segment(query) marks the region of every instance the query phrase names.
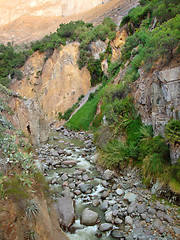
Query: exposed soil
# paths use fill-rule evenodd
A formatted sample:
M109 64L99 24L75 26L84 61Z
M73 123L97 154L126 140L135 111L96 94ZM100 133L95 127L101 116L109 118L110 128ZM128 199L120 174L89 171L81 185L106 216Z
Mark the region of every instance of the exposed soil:
M74 15L66 17L48 17L24 16L17 19L6 25L0 26L0 42L3 43L12 42L16 44L23 44L40 39L46 35L52 32L56 31L60 23L66 23L70 21L79 20L83 20L86 22L91 22L95 24L95 25L101 23L104 17L112 17L119 26L119 24L123 16L127 14L130 9L138 4L139 0L113 0L107 3L96 7L90 10L78 15Z

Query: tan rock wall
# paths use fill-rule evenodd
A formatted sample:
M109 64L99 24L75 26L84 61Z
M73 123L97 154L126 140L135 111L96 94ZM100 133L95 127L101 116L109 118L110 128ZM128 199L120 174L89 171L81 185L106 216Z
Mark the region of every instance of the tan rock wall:
M90 76L89 72L86 67L79 71L77 63L78 55L79 57L78 43L74 43L67 45L60 50L60 49L55 50L53 55L45 62L44 61L45 55L37 52L32 55L28 60L22 69L24 73L24 78L22 81L18 81L13 84L12 89L17 92L23 97L32 98L41 105L40 106L44 112L47 120L51 121L57 118L59 112L63 113L75 103L82 94L86 94L90 88Z
M121 30L123 31L118 31L116 35L116 37L112 43L111 42L112 52L112 57L111 61L114 62L118 60L120 58L121 54L122 47L125 43L125 41L128 36L128 35L125 29Z

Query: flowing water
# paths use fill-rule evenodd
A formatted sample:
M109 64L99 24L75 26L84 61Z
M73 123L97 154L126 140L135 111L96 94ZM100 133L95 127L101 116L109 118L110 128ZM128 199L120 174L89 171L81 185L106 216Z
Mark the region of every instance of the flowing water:
M75 183L81 181L86 184L92 184L93 188L91 192L83 194L83 193L78 196L74 195L75 205L75 209L76 219L75 223L71 227L71 231L74 233L67 232L68 237L73 240L91 240L96 240L98 239L96 235L97 233L101 233L102 235L100 239L105 240L115 239L110 235L111 231L108 231L102 234L98 229L98 223L94 226L85 226L80 223L80 218L83 211L87 207L94 211L98 213L99 217L98 218L101 223L105 222L104 216L104 212L98 207L94 207L91 202L95 199L101 199L101 194L105 189L102 185L102 180L100 172L96 168L95 162L97 157L94 145L92 145L89 149L85 148L85 144L84 139L86 139L85 135L78 137L70 137L65 136L61 133L53 131L50 138L49 142L47 144L37 151L42 162L37 161L37 165L42 167L41 169L45 170L45 175L47 180L50 184L50 189L53 193L52 197L55 201L60 197L62 192L66 187L63 186L64 181L59 177L64 173L68 176L67 183ZM46 164L53 159L49 155L49 149L53 149L59 150L57 149L63 149L65 153L61 158L61 162L66 161L76 161L76 166L66 166L56 167L56 166L48 168ZM81 175L75 175L73 174L79 170L84 174L88 175L88 180L83 180ZM111 196L110 204L115 203L115 199ZM58 161L59 157L55 157L54 161Z

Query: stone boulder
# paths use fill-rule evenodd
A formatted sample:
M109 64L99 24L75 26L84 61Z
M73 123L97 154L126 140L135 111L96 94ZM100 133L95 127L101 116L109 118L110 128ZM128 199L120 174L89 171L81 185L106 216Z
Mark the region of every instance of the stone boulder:
M102 232L108 231L112 229L113 227L113 225L109 223L103 223L99 226L99 230Z
M95 225L98 218L98 214L97 213L93 211L88 208L86 208L82 213L81 219L81 223L87 226L91 226Z
M66 229L70 227L75 221L74 203L74 199L73 201L70 197L60 197L55 205L55 207L59 221L59 222L61 226L62 227Z
M124 199L128 201L129 203L134 202L137 200L137 195L133 193L129 192L127 192L124 197Z
M114 171L112 171L108 169L103 173L102 179L103 178L105 180L111 180L114 176Z

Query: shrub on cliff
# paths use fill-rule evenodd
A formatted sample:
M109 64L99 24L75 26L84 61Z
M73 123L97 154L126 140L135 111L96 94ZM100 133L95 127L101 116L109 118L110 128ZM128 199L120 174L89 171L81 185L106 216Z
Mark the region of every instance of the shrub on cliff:
M78 60L78 64L80 69L86 65L89 60L91 56L91 52L89 48L90 43L96 41L96 40L100 40L104 41L108 38L111 40L115 38L116 36L116 25L112 20L111 18L105 18L102 24L101 25L97 25L96 27L88 29L87 31L82 33L79 38L80 44L79 48L80 50L80 56Z
M175 144L178 143L180 144L180 121L178 120L171 119L165 127L165 136L167 140L168 141Z
M28 57L31 53L31 51L18 51L9 43L8 42L7 46L0 44L0 83L4 85L4 86L8 86L11 81L12 78L20 79L22 78L22 74L19 68L24 65L24 64Z
M93 86L97 84L98 83L102 82L102 79L104 74L101 67L101 63L99 59L96 59L96 60L92 58L90 58L88 62L88 63L87 67L90 73L91 77L91 85Z

